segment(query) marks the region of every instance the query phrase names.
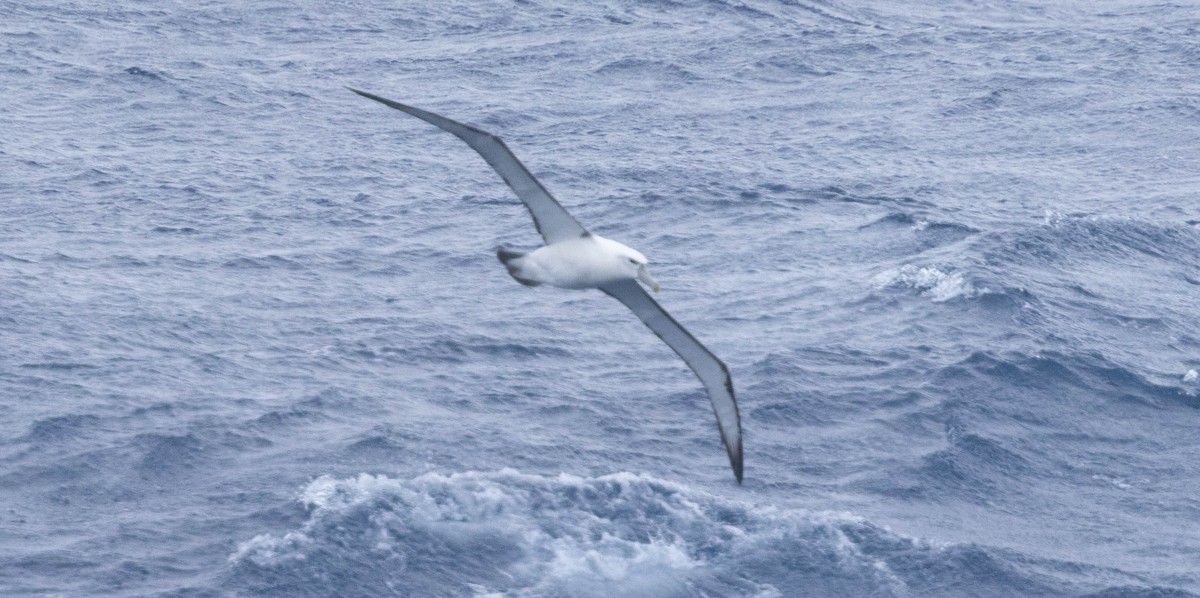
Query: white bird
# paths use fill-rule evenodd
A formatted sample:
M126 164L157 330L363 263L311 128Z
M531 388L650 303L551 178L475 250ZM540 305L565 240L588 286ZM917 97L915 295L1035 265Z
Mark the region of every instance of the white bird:
M571 289L597 288L626 305L648 327L686 362L706 388L716 416L719 430L738 484L744 476L740 417L728 368L668 314L637 282L642 282L658 293L659 285L648 274L646 257L630 247L589 232L574 219L533 176L499 138L487 132L432 113L349 87L355 93L416 117L457 136L480 154L526 205L546 245L528 254L498 249L497 256L514 279L528 286L546 284Z

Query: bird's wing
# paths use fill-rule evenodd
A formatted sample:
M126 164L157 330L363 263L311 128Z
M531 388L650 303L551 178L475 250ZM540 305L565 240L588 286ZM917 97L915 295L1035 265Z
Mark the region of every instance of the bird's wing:
M634 280L623 280L598 287L625 305L635 313L639 319L680 356L701 380L709 395L717 420L718 427L737 481L741 484L743 476L743 461L740 417L729 372L726 366L677 322Z
M355 93L416 117L455 135L477 151L514 191L530 211L537 229L547 244L587 235L587 230L575 220L536 179L507 147L500 138L484 131L432 113L352 88L347 88Z

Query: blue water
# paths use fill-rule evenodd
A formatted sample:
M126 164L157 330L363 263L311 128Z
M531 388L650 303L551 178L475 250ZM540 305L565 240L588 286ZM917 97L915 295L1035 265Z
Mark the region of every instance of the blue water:
M1200 14L1191 2L795 0L443 2L0 2L0 564L2 596L882 596L1048 596L1171 597L1200 595L1200 46ZM523 208L479 157L449 134L345 91L346 84L436 111L498 133L586 227L643 251L664 288L659 301L731 367L745 425L746 484L735 485L699 381L622 306L601 293L518 286L493 257L494 247L534 248L539 241Z

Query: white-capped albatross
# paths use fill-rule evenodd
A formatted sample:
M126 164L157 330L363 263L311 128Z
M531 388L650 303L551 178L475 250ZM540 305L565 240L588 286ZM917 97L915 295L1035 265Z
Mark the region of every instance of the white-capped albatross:
M587 231L546 190L497 136L435 114L349 87L355 93L416 117L455 135L479 153L513 190L529 210L546 245L530 253L520 253L498 248L497 256L514 279L528 286L547 284L570 289L597 288L626 305L637 317L682 358L700 379L708 393L735 477L740 485L744 476L740 417L729 372L725 365L667 313L637 282L643 282L657 293L660 287L648 274L646 257L634 249Z

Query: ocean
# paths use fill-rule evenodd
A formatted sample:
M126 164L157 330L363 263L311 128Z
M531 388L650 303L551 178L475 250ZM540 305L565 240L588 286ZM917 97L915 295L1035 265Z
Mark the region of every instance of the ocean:
M978 0L598 0L250 2L0 2L0 470L0 595L15 597L460 597L1034 597L1173 598L1200 595L1200 15L1194 2ZM646 253L662 305L730 367L742 414L746 482L735 483L703 387L682 362L622 305L599 292L516 285L493 255L498 246L528 251L541 243L520 201L472 149L437 128L348 92L347 85L426 109L498 134L586 228Z

